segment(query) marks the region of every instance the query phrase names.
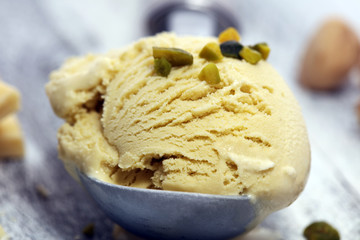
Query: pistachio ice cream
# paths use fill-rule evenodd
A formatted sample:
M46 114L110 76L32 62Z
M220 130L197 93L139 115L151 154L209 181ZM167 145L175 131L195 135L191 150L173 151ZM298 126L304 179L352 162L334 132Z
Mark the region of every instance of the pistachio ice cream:
M249 195L259 200L266 202L265 206L270 212L287 206L295 200L304 187L309 172L310 152L306 129L298 103L284 81L268 62L257 59L254 65L247 61L229 57L224 57L213 62L198 56L204 46L210 42L219 43L217 38L195 37L181 37L168 33L163 33L152 37L144 38L127 47L101 55L91 55L69 59L60 69L53 72L47 85L46 90L55 113L67 122L58 131L59 154L69 172L77 179L76 168L88 175L110 183L133 187L227 195ZM154 64L153 47L179 48L193 55L193 63L181 66L172 66L170 72L163 76L155 71ZM210 63L216 64L221 81L213 84L199 78L200 71Z

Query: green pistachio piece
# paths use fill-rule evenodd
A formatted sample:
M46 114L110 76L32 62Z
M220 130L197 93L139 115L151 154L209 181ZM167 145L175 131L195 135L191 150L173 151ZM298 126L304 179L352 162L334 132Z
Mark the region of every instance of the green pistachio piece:
M178 66L191 65L193 62L193 56L188 52L181 49L175 48L154 47L153 47L153 56L155 59L158 58L164 58L173 66Z
M303 233L304 237L308 240L340 240L340 236L337 230L333 227L327 223L322 221L320 222L315 222L311 224L307 227L306 228Z
M221 43L220 47L222 55L226 57L237 58L237 59L241 59L239 55L239 52L243 49L243 45L236 41L227 41L223 43Z
M261 53L262 57L262 59L266 60L268 58L270 51L270 47L266 44L268 43L259 43L251 47L253 49Z
M203 67L203 68L198 76L200 80L204 80L205 81L209 84L216 84L220 83L221 80L218 68L217 67L214 63L210 63Z
M199 57L203 58L209 61L213 61L220 60L223 58L220 48L218 44L214 42L209 42L211 43L206 44L202 49L199 55Z
M172 65L163 57L159 58L155 58L154 61L154 68L156 73L161 76L166 77L168 76L171 70Z
M262 59L262 55L259 52L248 47L243 47L241 51L239 53L240 57L241 57L251 64L253 64L253 65L260 61Z

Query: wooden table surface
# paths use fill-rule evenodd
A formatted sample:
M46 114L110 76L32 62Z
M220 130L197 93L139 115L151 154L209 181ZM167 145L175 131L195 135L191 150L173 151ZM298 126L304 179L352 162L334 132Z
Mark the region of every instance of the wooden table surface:
M26 140L26 154L25 159L0 161L0 224L12 239L86 239L80 231L89 223L95 223L95 235L92 239L112 239L113 224L89 197L85 191L68 175L57 155L56 131L62 123L53 113L44 91L44 85L48 80L49 73L58 67L67 57L94 52L104 52L112 48L119 48L144 35L144 15L151 5L148 1L128 1L108 0L104 1L68 0L0 0L0 76L7 82L16 86L22 94L22 109L19 114ZM306 42L321 22L330 15L342 16L360 33L360 2L356 0L339 1L331 0L312 0L295 1L275 0L267 1L256 0L252 1L224 1L232 7L238 20L244 42L267 41L273 49L269 60L285 79L301 104L307 124L312 151L312 168L306 189L294 204L287 208L271 215L261 224L257 232L265 232L265 238L255 232L242 239L279 239L290 240L303 239L302 232L305 226L315 220L326 220L338 228L344 240L360 240L360 128L356 120L354 105L360 97L359 76L352 74L347 83L341 90L330 93L311 92L300 87L297 82L298 68ZM44 186L49 193L47 200L37 193L36 187L40 185ZM118 239L132 239L126 235L120 235Z

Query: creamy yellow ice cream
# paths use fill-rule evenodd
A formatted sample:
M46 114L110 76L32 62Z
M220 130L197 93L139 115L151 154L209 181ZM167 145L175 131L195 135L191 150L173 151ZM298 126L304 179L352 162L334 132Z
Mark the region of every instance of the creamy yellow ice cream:
M198 75L208 61L198 57L203 46L209 42L217 42L216 38L178 37L173 34L164 33L156 36L142 39L126 48L101 55L92 55L68 60L61 68L51 74L51 80L45 88L55 113L67 121L58 131L59 154L69 172L76 178L75 167L87 174L108 182L127 186L191 192L231 195L248 194L260 200L267 199L267 208L274 210L287 206L296 198L303 189L309 172L310 152L307 134L300 108L293 95L283 80L268 62L262 61L253 66L245 61L226 57L216 63L221 77L221 83L214 86L198 79ZM193 65L173 67L168 77L158 76L154 71L153 46L164 47L174 47L186 50L194 56Z

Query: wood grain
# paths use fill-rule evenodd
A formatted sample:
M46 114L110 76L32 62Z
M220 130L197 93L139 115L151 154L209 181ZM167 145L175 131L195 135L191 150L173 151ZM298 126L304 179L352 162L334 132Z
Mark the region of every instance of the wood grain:
M22 94L22 108L19 115L26 138L26 157L20 161L6 160L0 162L0 224L12 239L86 239L81 233L83 227L90 223L95 223L95 235L93 239L111 239L114 225L95 204L87 194L66 172L57 156L56 130L63 123L53 114L44 91L44 85L48 80L49 73L58 67L67 57L92 52L103 52L109 49L122 47L141 36L145 1L119 1L113 0L99 1L11 0L1 0L0 5L0 74L3 79L19 88ZM296 202L289 207L269 216L256 231L240 239L303 239L302 231L306 225L315 220L325 220L337 227L341 233L343 239L355 240L360 239L360 128L357 123L354 108L355 103L360 96L360 90L351 81L339 91L330 93L315 93L302 89L297 83L297 71L305 43L324 17L335 14L343 17L359 31L360 27L359 9L360 2L355 0L340 1L330 0L309 1L263 1L224 1L232 6L238 17L242 36L244 42L267 41L272 49L269 60L286 80L302 106L308 128L312 151L312 168L306 189ZM48 198L44 198L36 189L39 183L48 190ZM135 239L130 235L122 232L117 239Z

